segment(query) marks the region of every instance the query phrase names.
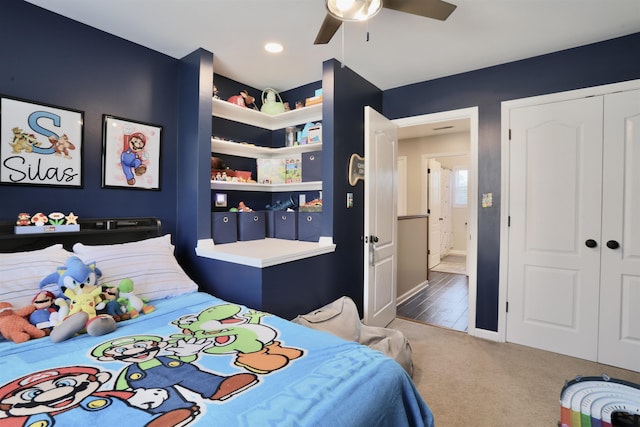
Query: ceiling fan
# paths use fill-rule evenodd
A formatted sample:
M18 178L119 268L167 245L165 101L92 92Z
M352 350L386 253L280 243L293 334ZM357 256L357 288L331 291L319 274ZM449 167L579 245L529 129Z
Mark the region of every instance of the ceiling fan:
M443 21L447 19L457 6L442 0L326 0L328 14L327 13L315 40L313 44L327 44L340 27L343 21L360 21L368 19L375 15L383 8L389 9L412 14Z

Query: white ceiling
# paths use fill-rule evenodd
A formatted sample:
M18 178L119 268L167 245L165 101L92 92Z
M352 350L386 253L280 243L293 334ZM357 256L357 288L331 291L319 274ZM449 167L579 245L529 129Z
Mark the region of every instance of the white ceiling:
M368 23L348 23L339 30L328 45L312 45L325 15L324 0L25 0L31 3L176 58L182 58L200 47L214 53L214 72L259 89L270 87L283 91L322 79L322 61L335 58L382 90L499 64L604 40L640 31L640 0L448 0L459 6L445 22L384 9ZM265 53L262 46L269 41L280 41L285 51L277 55ZM371 41L366 41L367 24Z

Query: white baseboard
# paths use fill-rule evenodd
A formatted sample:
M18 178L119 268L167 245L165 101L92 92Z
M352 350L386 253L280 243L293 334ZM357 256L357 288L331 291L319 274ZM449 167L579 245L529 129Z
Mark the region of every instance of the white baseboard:
M453 249L449 251L448 255L461 255L466 256L467 254L466 250L455 250Z
M396 305L397 304L398 305L406 301L419 292L427 287L428 287L428 280L426 280L402 295L397 297Z

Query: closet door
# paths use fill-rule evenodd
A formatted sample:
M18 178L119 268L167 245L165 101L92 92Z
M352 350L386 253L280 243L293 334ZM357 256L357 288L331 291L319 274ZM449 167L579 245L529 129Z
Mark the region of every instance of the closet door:
M602 244L601 253L602 257L600 299L600 325L598 358L599 362L640 372L640 90L605 95L604 134L603 204Z
M512 109L510 119L511 139L510 144L509 243L507 341L596 361L598 345L598 318L599 306L602 164L602 125L603 103L602 96Z

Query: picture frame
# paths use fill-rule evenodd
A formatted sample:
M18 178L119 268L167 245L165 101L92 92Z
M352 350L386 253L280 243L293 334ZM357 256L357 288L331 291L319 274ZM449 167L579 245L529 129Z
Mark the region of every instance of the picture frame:
M23 185L83 188L83 136L84 112L30 100L0 95L0 185Z
M161 172L160 168L161 164L162 126L123 118L105 114L103 117L102 188L123 188L143 190L160 190Z

